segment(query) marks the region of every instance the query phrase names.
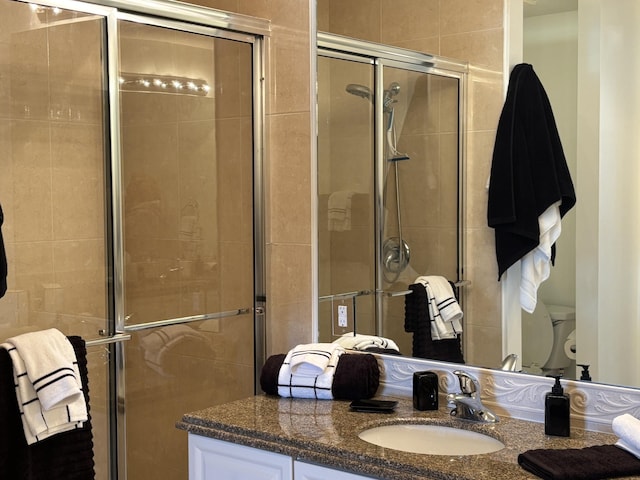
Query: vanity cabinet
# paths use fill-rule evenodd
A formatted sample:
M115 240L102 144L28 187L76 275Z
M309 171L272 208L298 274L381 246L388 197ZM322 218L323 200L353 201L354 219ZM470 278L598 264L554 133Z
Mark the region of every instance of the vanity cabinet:
M288 456L193 434L189 434L189 480L325 480L329 478L333 480L366 480L371 478L297 461Z
M355 474L329 468L318 465L305 463L300 461L294 461L294 480L325 480L329 479L334 480L371 480L371 477L367 477Z

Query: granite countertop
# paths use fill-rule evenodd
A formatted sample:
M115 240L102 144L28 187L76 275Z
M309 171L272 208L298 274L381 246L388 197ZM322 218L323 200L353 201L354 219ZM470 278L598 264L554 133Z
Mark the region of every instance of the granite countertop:
M530 449L545 448L580 448L595 445L616 443L617 438L612 435L573 428L569 438L545 436L543 424L502 417L497 424L480 424L451 417L443 406L439 411L418 411L413 409L412 399L383 397L400 402L392 414L351 412L348 401L289 399L258 395L249 398L185 414L177 424L177 428L196 434L287 455L297 459L363 475L392 480L436 479L467 480L489 479L493 480L532 479L537 478L520 467L517 462L518 454ZM493 436L505 444L506 448L493 453L464 456L448 456L407 453L377 446L361 440L358 435L362 430L380 425L416 422L435 423L447 426L466 428Z

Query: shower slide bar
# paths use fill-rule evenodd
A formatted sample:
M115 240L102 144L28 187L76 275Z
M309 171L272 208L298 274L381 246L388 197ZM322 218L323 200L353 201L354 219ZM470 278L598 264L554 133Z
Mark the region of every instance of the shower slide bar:
M410 290L405 290L405 291L383 292L379 292L384 294L387 296L392 297L405 296L410 294L413 292ZM463 287L467 286L471 284L471 280L462 280L454 283L455 288L456 287Z
M112 343L116 343L127 340L131 340L131 336L132 335L128 334L119 333L112 336L103 338L102 339L88 340L85 343L86 347L91 347L110 344ZM102 331L99 332L102 334Z
M388 291L380 290L376 291L368 290L362 290L360 291L356 291L323 296L318 298L319 302L331 301L341 299L346 299L375 294L373 293L378 293L388 297L396 297L405 296L412 293L412 290L396 291ZM464 287L471 284L471 280L462 280L454 283L454 286L459 287Z
M318 300L320 302L330 301L344 299L350 299L355 298L361 296L366 296L375 293L371 290L362 290L360 291L356 291L336 294L323 296L319 297Z
M126 326L124 328L124 332L132 332L155 328L201 321L224 318L249 314L254 312L258 315L264 314L264 307L248 307L235 310L190 316L163 320Z

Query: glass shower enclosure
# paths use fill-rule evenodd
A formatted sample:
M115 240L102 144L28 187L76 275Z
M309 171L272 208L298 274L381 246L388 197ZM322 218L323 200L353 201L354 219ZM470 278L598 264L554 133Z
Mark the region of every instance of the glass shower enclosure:
M187 437L174 426L183 413L253 394L263 351L264 266L261 197L262 88L258 79L262 72L262 37L269 25L200 7L149 0L142 2L99 1L88 3L66 0L32 2L0 0L0 200L5 218L3 232L9 267L7 295L0 300L0 340L26 332L55 327L68 335L81 335L87 344L96 479L182 479L187 477Z
M325 33L318 34L318 208L319 338L326 342L352 332L393 338L404 354L412 354L412 338L404 329L404 296L409 293L408 288L420 275L441 275L454 282L459 287L463 286L463 124L465 64L421 53ZM462 289L458 288L460 301L464 301Z

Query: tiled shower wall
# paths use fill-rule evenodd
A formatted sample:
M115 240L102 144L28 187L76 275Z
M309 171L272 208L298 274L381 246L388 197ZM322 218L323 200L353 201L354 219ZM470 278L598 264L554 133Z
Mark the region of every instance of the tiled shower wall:
M472 282L466 289L465 332L466 361L471 364L493 367L499 365L501 360L501 324L500 285L497 281L492 231L486 226L486 183L489 175L495 130L503 101L503 70L504 0L318 0L318 30L324 31L420 51L469 62L470 70L468 86L466 151L467 159L465 211L466 229L465 233L466 259L465 278Z

